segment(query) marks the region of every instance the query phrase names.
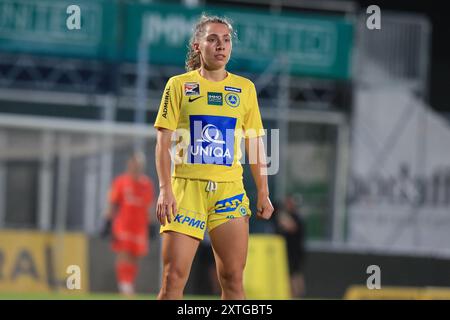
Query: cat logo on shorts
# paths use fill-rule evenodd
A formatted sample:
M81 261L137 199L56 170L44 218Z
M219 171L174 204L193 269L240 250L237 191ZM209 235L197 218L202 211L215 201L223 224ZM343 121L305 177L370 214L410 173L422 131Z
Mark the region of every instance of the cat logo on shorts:
M215 212L217 213L232 212L236 210L239 207L243 200L244 193L231 197L217 201L215 205Z

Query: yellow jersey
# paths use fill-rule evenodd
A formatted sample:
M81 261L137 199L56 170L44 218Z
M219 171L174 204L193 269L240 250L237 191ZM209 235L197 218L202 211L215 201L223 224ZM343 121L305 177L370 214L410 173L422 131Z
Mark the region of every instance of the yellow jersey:
M242 179L243 170L240 160L242 156L241 145L242 138L256 137L264 135L264 131L261 118L254 84L248 79L228 72L224 80L216 82L208 80L202 77L197 69L183 74L172 77L168 80L163 93L158 113L154 124L156 128L165 128L176 132L175 164L172 176L176 177L224 182Z

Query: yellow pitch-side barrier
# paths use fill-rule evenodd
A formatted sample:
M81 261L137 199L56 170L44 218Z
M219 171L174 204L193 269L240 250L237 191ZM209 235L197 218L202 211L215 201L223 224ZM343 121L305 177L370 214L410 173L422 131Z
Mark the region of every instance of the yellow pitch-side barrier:
M290 290L286 248L284 239L276 235L251 235L249 242L249 249L246 267L244 274L244 285L246 292L247 298L252 299L290 299Z
M88 291L89 277L88 273L87 240L85 235L78 233L71 233L57 234L29 231L0 231L0 292L68 292L79 294Z
M387 287L383 287L380 289L373 289L371 290L364 286L355 286L357 285L348 287L343 299L358 300L450 300L450 288L424 287L395 287L391 286Z

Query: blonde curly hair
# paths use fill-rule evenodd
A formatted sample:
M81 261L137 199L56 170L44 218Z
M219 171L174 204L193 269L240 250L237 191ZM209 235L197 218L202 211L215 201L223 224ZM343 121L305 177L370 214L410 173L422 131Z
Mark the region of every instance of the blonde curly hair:
M220 23L225 25L228 27L232 40L236 37L235 31L233 29L231 22L228 18L224 17L214 16L210 16L204 13L203 13L196 23L193 29L193 33L191 38L189 42L188 50L185 63L185 67L187 71L192 71L197 69L201 67L200 54L193 49L193 45L197 40L203 36L206 30L207 24L212 23Z

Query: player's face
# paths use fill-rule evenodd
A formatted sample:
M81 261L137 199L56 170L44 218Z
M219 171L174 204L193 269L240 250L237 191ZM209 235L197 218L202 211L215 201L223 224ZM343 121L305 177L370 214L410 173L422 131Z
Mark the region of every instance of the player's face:
M134 158L131 158L128 162L128 172L133 175L138 175L142 173L143 171L143 164L139 161Z
M231 54L232 46L230 31L226 25L221 23L209 23L206 27L204 36L198 40L200 41L194 44L195 48L199 51L201 55L202 65L209 70L219 70L224 68L228 62Z

